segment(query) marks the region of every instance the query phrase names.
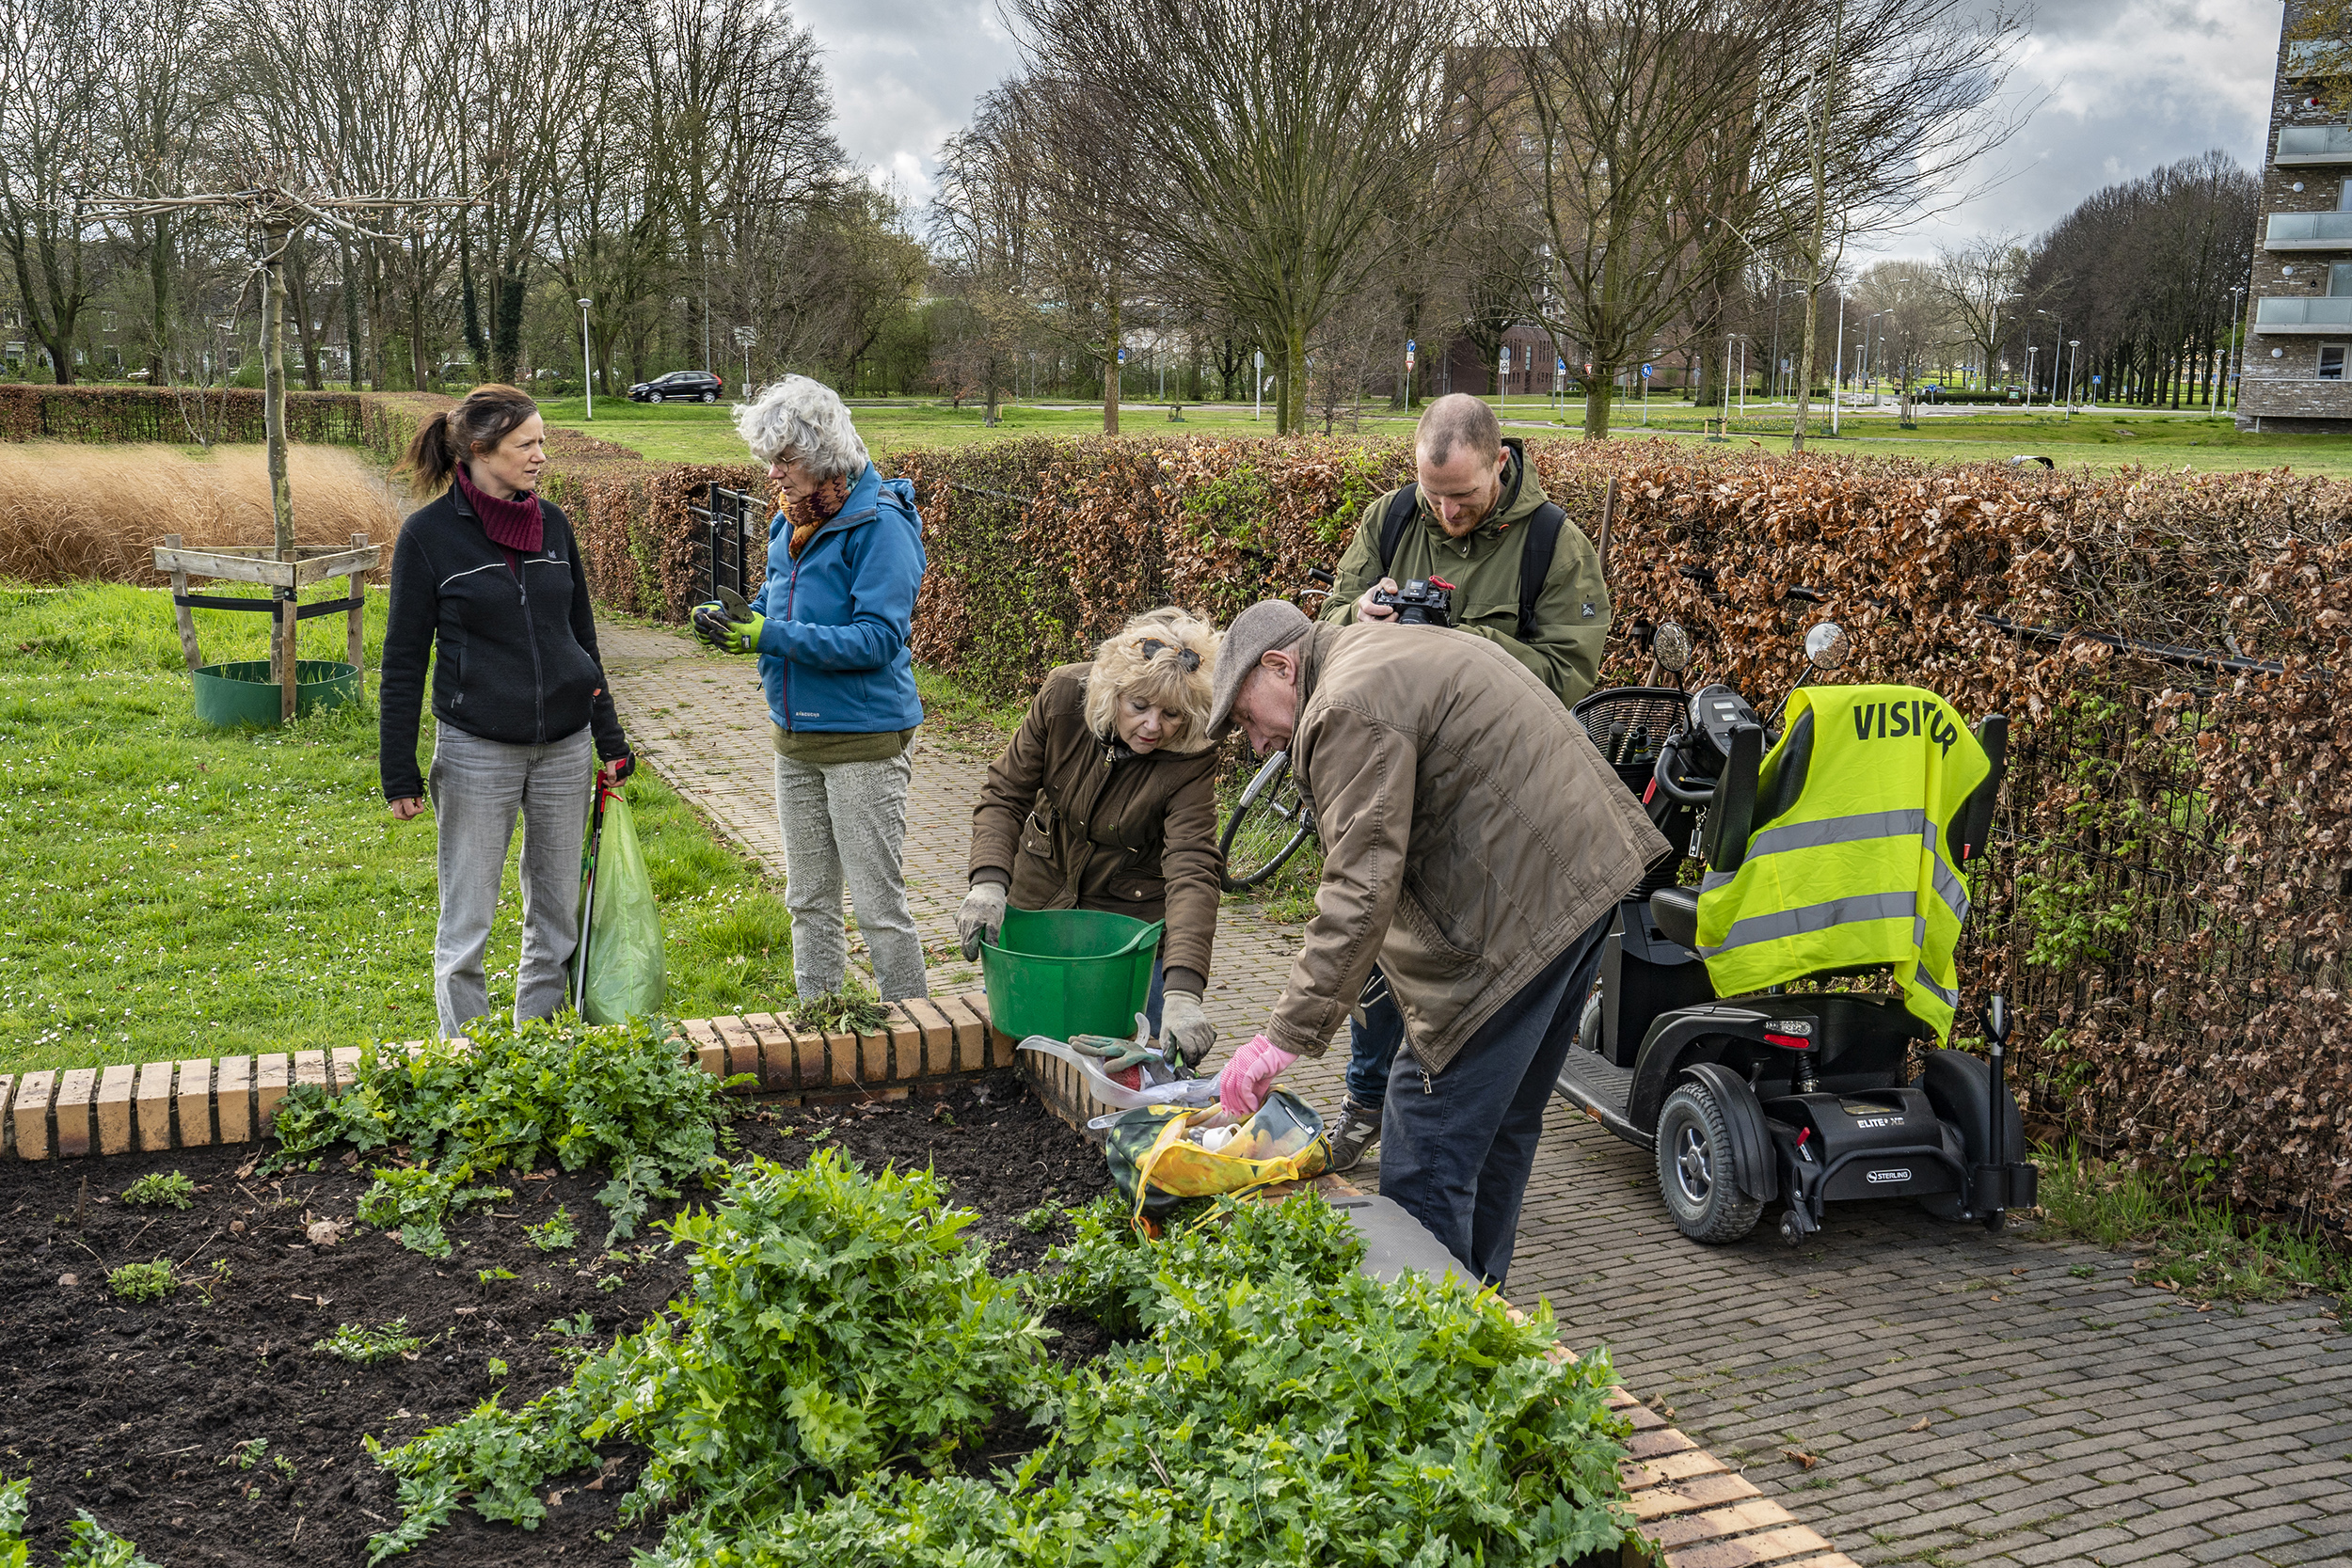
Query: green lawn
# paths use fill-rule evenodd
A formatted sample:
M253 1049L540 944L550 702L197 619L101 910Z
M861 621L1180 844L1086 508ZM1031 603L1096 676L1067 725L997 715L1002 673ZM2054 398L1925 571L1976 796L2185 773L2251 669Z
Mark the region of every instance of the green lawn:
M437 914L432 821L394 822L379 798L373 703L313 716L278 732L218 732L198 724L166 594L114 585L57 591L0 590L0 1071L345 1044L424 1036L434 1028L430 950ZM788 923L778 892L651 774L642 770L628 789L665 919L672 1013L683 1017L773 1008L790 995ZM519 897L511 865L488 958L494 1008L511 1005L519 931ZM197 611L208 658L264 657L262 617ZM326 616L304 626L305 657L341 657L342 619ZM370 673L380 644L385 594L371 595Z
M2227 471L2280 467L2337 477L2352 476L2352 436L2240 435L2230 418L2136 411L2060 414L2001 409L1968 415L1927 415L1913 431L1900 429L1891 406L1883 412L1841 415L1839 437L1827 437L1825 414L1818 410L1814 450L1959 463L2002 462L2019 453L2040 453L2101 471L2134 464ZM1099 435L1100 408L1058 403L1050 407L1009 405L995 430L986 429L977 407L956 410L937 402L851 405L860 432L878 452L1040 435ZM743 462L747 457L731 426L727 404L642 405L605 399L594 422L584 421L579 400L554 400L543 405L550 420L626 445L660 461ZM1188 404L1184 424L1170 425L1157 405L1125 405L1122 435L1271 435L1271 418L1253 421L1247 407ZM1639 402L1619 404L1612 433L1621 437L1699 442L1703 411L1685 402L1653 401L1645 428ZM1581 429L1581 404L1560 408L1539 397L1507 399L1503 410L1511 435L1570 436ZM1730 442L1787 451L1789 414L1754 404L1744 420L1735 413ZM1411 420L1375 407L1365 412L1355 434L1393 438L1410 432Z

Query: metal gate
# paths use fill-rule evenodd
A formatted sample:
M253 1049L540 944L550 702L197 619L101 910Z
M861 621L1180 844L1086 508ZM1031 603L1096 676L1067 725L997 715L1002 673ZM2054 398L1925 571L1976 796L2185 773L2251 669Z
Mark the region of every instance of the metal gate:
M705 501L689 505L690 514L702 525L703 571L698 573L714 597L722 587L749 598L764 583L768 509L765 499L711 482Z

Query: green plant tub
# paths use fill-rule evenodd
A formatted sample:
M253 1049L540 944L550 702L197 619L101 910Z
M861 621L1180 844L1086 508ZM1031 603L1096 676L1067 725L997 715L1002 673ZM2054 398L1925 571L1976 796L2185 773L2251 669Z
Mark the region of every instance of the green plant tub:
M1008 908L996 942L981 946L981 965L991 1021L995 1028L1017 1040L1035 1034L1064 1041L1078 1034L1132 1036L1136 1014L1146 1009L1153 963L1165 927L1113 912L1074 910L1034 911Z
M200 667L192 672L196 716L200 721L218 727L275 727L281 722L281 689L272 679L268 660L237 661ZM356 701L360 691L360 673L356 665L341 661L300 659L296 665L296 716Z

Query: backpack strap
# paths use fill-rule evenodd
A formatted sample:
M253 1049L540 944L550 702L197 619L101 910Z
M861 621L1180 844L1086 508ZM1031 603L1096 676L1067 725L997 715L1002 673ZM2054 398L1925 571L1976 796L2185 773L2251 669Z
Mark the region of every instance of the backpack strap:
M1392 495L1384 517L1379 548L1379 560L1383 575L1391 575L1391 566L1406 528L1418 511L1419 499L1417 483L1408 483Z
M1565 510L1555 503L1548 501L1531 515L1520 562L1518 636L1520 641L1533 642L1537 606L1555 556L1561 531L1565 519Z

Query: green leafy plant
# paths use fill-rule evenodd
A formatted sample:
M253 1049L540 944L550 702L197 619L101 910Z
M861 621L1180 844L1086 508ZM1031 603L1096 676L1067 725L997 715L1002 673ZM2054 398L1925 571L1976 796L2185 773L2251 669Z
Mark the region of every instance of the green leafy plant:
M358 1365L374 1365L415 1354L421 1349L421 1339L409 1332L405 1316L378 1325L341 1324L331 1336L314 1342L311 1350Z
M29 1549L22 1534L28 1514L30 1480L29 1476L11 1481L0 1481L0 1568L26 1568Z
M533 1020L518 1026L492 1017L470 1024L471 1046L437 1041L411 1050L364 1047L353 1089L330 1099L315 1085L291 1090L277 1114L281 1163L304 1159L346 1139L362 1153L405 1145L415 1164L379 1166L358 1210L362 1223L398 1231L405 1246L439 1258L451 1250L444 1227L451 1211L511 1193L473 1182L505 1169L552 1163L571 1171L595 1166L612 1173L600 1197L612 1213L607 1243L632 1235L653 1200L676 1196L678 1180L715 1171L726 1144L724 1085L691 1063L666 1025L644 1021L594 1027L570 1020Z
M514 1272L501 1267L476 1270L477 1280L480 1285L485 1288L498 1281L510 1280L517 1277Z
M543 1252L558 1252L576 1246L578 1243L578 1233L566 1207L559 1205L553 1216L547 1221L523 1227L524 1232L537 1249Z
M168 1173L151 1173L136 1180L123 1193L124 1201L132 1204L186 1210L191 1206L195 1185L190 1178L176 1169Z
M1023 1229L1032 1234L1041 1234L1059 1222L1062 1217L1062 1211L1056 1206L1048 1204L1038 1207L1020 1215L1014 1222Z
M596 1332L593 1317L585 1308L573 1318L553 1320L547 1326L547 1332L561 1337L588 1338Z
M1219 1199L1177 1212L1163 1241L1153 1242L1134 1227L1116 1196L1108 1194L1069 1212L1074 1239L1047 1254L1047 1272L1027 1282L1031 1299L1041 1307L1062 1307L1092 1319L1116 1335L1129 1338L1157 1323L1167 1303L1160 1285L1163 1274L1193 1275L1211 1268L1235 1277L1259 1279L1279 1272L1295 1273L1318 1284L1334 1285L1355 1270L1362 1249L1344 1215L1324 1204L1273 1205Z
M170 1294L178 1283L173 1268L168 1259L158 1259L151 1262L128 1264L113 1269L107 1276L108 1289L119 1299L140 1302L158 1301Z
M158 1568L132 1543L108 1531L84 1509L67 1527L69 1541L57 1559L61 1568Z
M241 1470L251 1470L261 1464L267 1454L268 1443L265 1438L253 1438L240 1441L232 1446L230 1451L219 1462L222 1466L232 1465Z
M840 990L814 998L797 998L787 1009L787 1020L796 1029L851 1034L874 1033L887 1026L889 1013L876 992L853 974L846 977Z

